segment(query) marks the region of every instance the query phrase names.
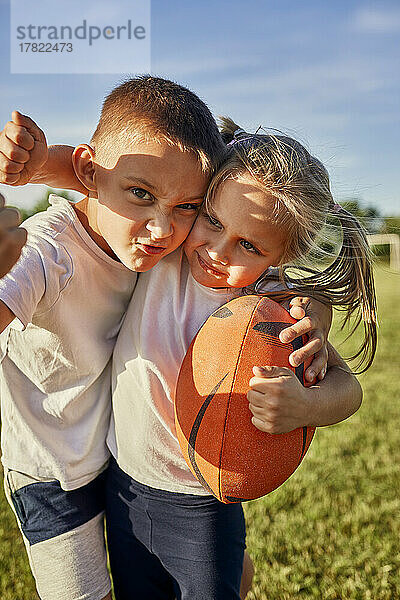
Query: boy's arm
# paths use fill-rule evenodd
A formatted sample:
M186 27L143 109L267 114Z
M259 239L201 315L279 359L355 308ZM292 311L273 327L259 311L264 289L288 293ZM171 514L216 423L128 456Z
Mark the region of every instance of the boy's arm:
M44 184L50 187L74 190L87 195L88 191L77 177L73 168L72 155L75 147L62 145L48 146L48 156L46 161L43 165L31 178L30 183Z
M259 430L271 433L285 433L294 429L305 426L313 427L330 425L344 420L357 411L361 404L362 398L362 389L357 380L341 357L328 342L328 372L324 379L308 388L303 387L295 375L290 369L282 367L254 367L254 376L249 383L250 389L247 396L249 401L249 408L253 415L253 423Z
M310 427L325 426L331 425L342 421L346 419L356 412L361 406L363 393L361 386L356 377L352 374L351 370L333 346L328 342L328 372L326 378L322 381L310 387L305 389L309 406L307 411L308 419L304 424Z
M0 134L0 182L10 185L17 186L33 183L45 184L52 187L71 189L87 194L87 190L75 175L72 163L73 146L52 146L48 149L45 135L33 120L15 110L12 114L12 120L7 122L3 130Z
M284 343L289 343L299 336L308 335L308 340L302 347L291 354L289 358L289 363L293 366L298 366L308 359L312 358L312 362L306 370L305 374L307 382L313 382L316 378L322 380L326 374L328 361L328 336L332 321L332 307L309 297L295 297L289 302L282 302L282 304L298 322L284 329L280 334L279 339Z
M289 363L293 366L297 366L309 359L313 360L306 370L305 375L307 381L311 382L317 379L322 380L326 373L328 357L327 342L332 320L332 308L329 304L325 304L311 297L295 296L296 290L293 286L288 287L282 283L279 272L277 268L271 268L267 277L260 286L256 286L256 293L261 293L266 295L283 306L298 322L284 329L279 336L281 342L289 343L299 336L307 335L308 339L304 345L289 356Z
M0 194L0 278L3 278L12 268L19 258L23 247L27 238L27 231L23 228L18 227L20 220L20 216L17 210L13 208L5 208L5 200L2 194ZM13 312L0 300L0 333L14 320L15 316Z
M60 271L57 267L62 260L61 254L54 255L51 244L40 239L36 234L31 232L31 238L30 243L25 244L28 230L20 228L13 228L17 230L21 229L24 241L19 251L19 257L0 280L0 334L17 317L20 327L25 328L32 320L34 314L40 302L42 311L46 311L52 306L59 296L60 290ZM3 209L8 210L14 215L13 219L19 220L18 212L14 209ZM63 268L69 264L68 260L63 262ZM2 214L0 210L0 234ZM1 264L1 243L0 245L0 266Z
M18 227L20 221L20 217L17 209L5 207L5 200L2 194L0 194L0 278L4 277L11 269L20 257L21 251L27 239L27 233L25 229Z

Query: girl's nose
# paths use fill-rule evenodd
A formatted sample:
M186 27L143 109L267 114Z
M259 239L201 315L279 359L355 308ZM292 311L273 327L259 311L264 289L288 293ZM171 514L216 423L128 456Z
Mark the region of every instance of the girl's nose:
M211 259L215 262L217 262L222 265L227 265L229 261L228 262L227 252L222 248L213 248L211 249L207 249L207 252L210 258Z

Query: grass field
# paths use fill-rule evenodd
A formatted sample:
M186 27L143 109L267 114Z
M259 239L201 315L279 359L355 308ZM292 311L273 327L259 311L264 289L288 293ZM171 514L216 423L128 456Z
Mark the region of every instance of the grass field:
M262 500L246 505L248 529L248 547L256 566L256 576L250 600L288 600L294 598L311 598L328 600L351 599L392 600L400 598L400 316L400 276L377 268L376 276L379 304L380 324L378 356L371 370L359 378L365 391L361 410L346 422L319 430L299 471L281 488ZM345 345L338 348L345 355ZM334 331L332 341L339 340Z
M360 378L365 392L363 405L358 413L344 423L319 430L301 467L285 485L264 499L247 504L245 508L248 527L248 547L256 566L256 578L248 600L288 600L294 598L333 600L389 600L400 599L400 319L400 276L377 268L376 277L379 301L380 331L378 356L371 370ZM33 600L35 592L24 551L13 516L0 491L0 600ZM338 348L345 354L347 345ZM339 340L334 330L332 340Z

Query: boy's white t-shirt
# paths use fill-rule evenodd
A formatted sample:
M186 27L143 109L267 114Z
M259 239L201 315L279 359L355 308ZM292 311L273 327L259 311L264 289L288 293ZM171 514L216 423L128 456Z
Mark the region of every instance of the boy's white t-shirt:
M91 481L104 467L110 455L105 442L109 426L111 357L117 335L136 282L137 275L110 257L95 244L81 224L68 200L53 195L50 199L51 207L45 212L37 214L23 223L29 233L27 243L18 262L7 276L0 280L0 298L17 317L0 336L0 385L2 436L2 461L4 466L36 477L59 480L65 490L75 489Z
M114 351L113 368L113 413L107 443L120 468L137 481L148 486L173 492L201 495L209 494L192 474L181 453L175 430L173 400L180 367L191 341L206 319L220 306L241 294L241 289L225 289L217 290L204 287L194 280L182 249L178 249L146 273L141 273Z

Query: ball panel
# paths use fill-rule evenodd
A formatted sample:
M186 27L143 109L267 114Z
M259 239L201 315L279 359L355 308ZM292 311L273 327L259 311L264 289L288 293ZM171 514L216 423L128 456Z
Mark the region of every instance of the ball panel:
M193 347L193 357L196 367L193 371L193 380L199 393L206 396L210 390L225 373L231 373L237 359L234 352L228 350L235 347L244 339L248 322L251 312L257 304L257 297L249 296L238 306L234 305L235 299L229 303L229 309L233 314L227 318L214 317L227 305L217 310L202 326L192 343ZM214 384L210 386L210 373L211 369ZM185 386L179 375L178 386Z
M226 411L231 385L231 379L226 371L221 378L218 372L216 376L217 382L213 389L204 391L205 382L201 380L201 387L195 383L192 365L196 363L197 356L194 350L193 343L188 352L189 359L184 361L181 370L176 392L177 396L185 398L185 402L175 402L175 419L177 435L185 460L195 476L204 484L204 479L207 483L206 488L211 489L211 493L218 496L219 484L219 469L222 444L223 432L219 425L220 421L225 419ZM203 459L204 448L207 448L206 455ZM209 444L211 436L213 443Z
M246 409L250 416L242 420L241 425L237 428L231 419L230 426L226 428L224 437L223 454L221 462L222 496L238 496L252 499L266 494L275 489L285 481L292 473L299 463L303 445L301 429L279 435L272 435L258 430L251 422L251 415L247 404ZM237 400L243 402L241 393ZM232 407L231 412L237 414L236 409ZM235 402L235 398L231 398L231 402Z

